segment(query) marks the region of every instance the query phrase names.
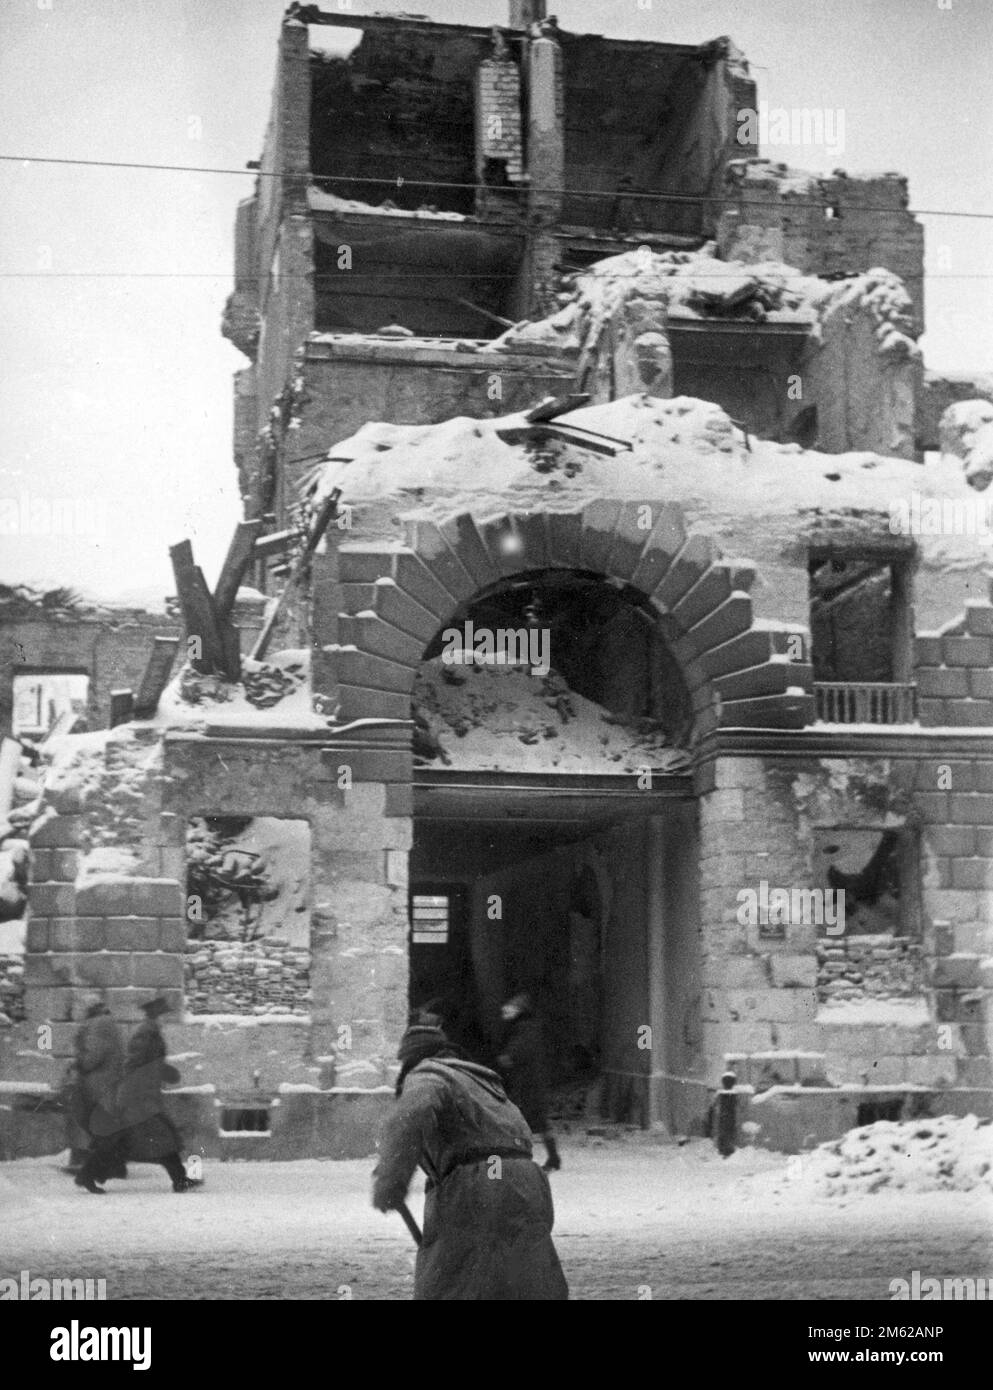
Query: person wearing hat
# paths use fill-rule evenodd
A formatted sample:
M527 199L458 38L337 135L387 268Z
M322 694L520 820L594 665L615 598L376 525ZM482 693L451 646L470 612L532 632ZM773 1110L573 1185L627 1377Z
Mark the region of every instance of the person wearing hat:
M168 1001L157 996L141 1006L145 1017L135 1030L128 1044L123 1075L113 1109L99 1107L91 1119L91 1129L97 1139L93 1160L87 1162L75 1182L91 1192L103 1190L95 1185L113 1175L114 1161L125 1157L135 1162L157 1163L166 1169L175 1192L184 1192L200 1184L188 1177L181 1156L182 1140L165 1109L162 1091L163 1083L172 1084L179 1080L179 1073L166 1062L166 1043L157 1020L170 1009Z
M396 1105L383 1126L373 1184L373 1207L385 1213L403 1205L415 1168L419 1165L427 1175L423 1237L415 1260L414 1300L567 1300L568 1288L552 1241L553 1207L548 1179L532 1158L530 1132L521 1112L510 1101L496 1072L470 1060L446 1037L436 1018L410 1025L400 1042Z

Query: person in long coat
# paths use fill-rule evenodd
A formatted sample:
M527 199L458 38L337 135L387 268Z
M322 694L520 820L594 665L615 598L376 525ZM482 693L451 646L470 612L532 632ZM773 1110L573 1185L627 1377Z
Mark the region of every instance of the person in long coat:
M386 1213L403 1203L415 1169L419 1164L427 1176L423 1238L416 1257L414 1300L567 1300L568 1288L551 1237L554 1216L549 1180L532 1159L530 1134L523 1116L508 1098L497 1073L464 1057L436 1024L417 1024L406 1031L397 1054L401 1064L396 1106L383 1126L373 1184L373 1206Z
M166 1062L167 1049L158 1020L168 1009L168 1003L159 997L143 1005L145 1019L135 1030L128 1044L123 1076L112 1106L99 1106L91 1116L90 1129L95 1141L93 1153L76 1179L77 1184L92 1192L103 1191L96 1184L113 1175L114 1164L125 1158L135 1162L156 1163L165 1168L176 1192L184 1192L200 1183L188 1178L181 1156L182 1140L165 1109L162 1091L163 1084L179 1081L179 1073Z
M501 1007L505 1026L498 1064L509 1096L522 1112L533 1133L541 1135L546 1151L545 1171L561 1169L561 1159L548 1116L548 1092L543 1040L540 1020L536 1017L530 996L522 993L512 997Z
M69 1113L71 1118L74 1156L78 1154L80 1167L85 1161L85 1151L92 1147L90 1132L90 1118L98 1107L112 1111L116 1105L117 1090L123 1077L125 1049L120 1029L100 997L92 994L86 1001L84 1021L80 1025L74 1039L74 1057L69 1094ZM123 1163L114 1170L114 1176L127 1176Z

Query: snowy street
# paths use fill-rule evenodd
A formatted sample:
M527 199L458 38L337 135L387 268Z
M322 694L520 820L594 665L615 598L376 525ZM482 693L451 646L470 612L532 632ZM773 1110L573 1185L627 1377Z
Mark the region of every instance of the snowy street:
M889 1299L889 1282L917 1271L936 1276L993 1277L993 1199L988 1191L886 1191L827 1197L812 1183L809 1161L748 1149L724 1161L702 1140L680 1147L631 1137L602 1143L565 1142L563 1171L553 1176L557 1246L575 1299ZM370 1161L207 1164L204 1189L176 1197L161 1168L133 1167L128 1182L111 1182L103 1198L80 1192L60 1169L62 1157L21 1161L0 1166L0 1275L106 1278L108 1299L410 1299L414 1246L399 1217L378 1215L368 1204ZM420 1218L421 1197L415 1193L410 1204Z

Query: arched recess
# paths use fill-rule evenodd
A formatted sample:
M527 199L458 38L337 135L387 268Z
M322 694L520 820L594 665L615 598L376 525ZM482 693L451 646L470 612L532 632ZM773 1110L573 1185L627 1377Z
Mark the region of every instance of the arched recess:
M575 510L509 511L478 519L464 509L441 521L416 514L406 518L403 543L348 543L338 550L342 602L338 643L334 651L341 720L373 716L408 719L414 679L426 647L457 610L480 592L515 575L558 568L597 574L637 591L655 612L662 633L691 694L696 740L718 727L801 728L813 720L812 673L804 628L755 619L749 594L756 572L749 562L722 557L708 535L687 532L680 507L651 501L597 499Z

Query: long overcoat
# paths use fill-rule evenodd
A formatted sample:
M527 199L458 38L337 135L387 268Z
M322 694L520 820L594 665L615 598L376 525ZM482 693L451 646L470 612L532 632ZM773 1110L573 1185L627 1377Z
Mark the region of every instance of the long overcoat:
M416 1258L414 1300L567 1300L567 1285L552 1241L553 1207L549 1180L531 1157L531 1137L526 1121L507 1096L497 1075L484 1066L456 1058L432 1058L417 1064L406 1077L400 1097L385 1124L380 1140L380 1157L374 1177L374 1202L381 1207L395 1206L404 1197L415 1168L419 1163L427 1175L423 1239Z

